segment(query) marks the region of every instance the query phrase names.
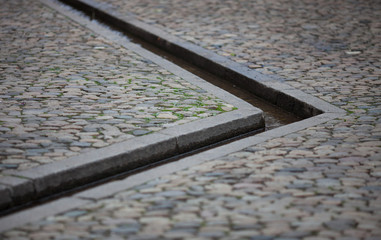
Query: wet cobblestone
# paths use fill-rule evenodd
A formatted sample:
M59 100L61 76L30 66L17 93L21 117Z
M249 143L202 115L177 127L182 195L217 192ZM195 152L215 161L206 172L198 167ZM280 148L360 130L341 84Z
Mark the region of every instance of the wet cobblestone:
M167 127L185 123L232 110L234 107L219 100L193 85L124 48L119 47L51 10L36 3L31 4L26 8L26 1L2 1L0 42L1 46L0 79L1 79L0 92L1 109L0 114L0 172L9 169L22 170L63 159L90 150L107 146L114 143L160 130Z

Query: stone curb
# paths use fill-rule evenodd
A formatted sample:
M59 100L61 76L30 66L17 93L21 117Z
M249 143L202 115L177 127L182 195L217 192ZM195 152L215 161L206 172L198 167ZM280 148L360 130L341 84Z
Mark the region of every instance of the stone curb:
M254 130L260 129L264 127L262 111L226 92L210 84L164 59L153 54L132 43L112 31L80 17L49 1L42 0L42 2L92 30L152 61L175 74L238 108L237 110L220 114L216 116L199 120L189 123L168 128L159 132L135 138L100 149L63 160L22 171L5 171L6 176L0 178L0 210L4 210L11 206L21 205L29 201L44 197L108 176L137 168L204 146Z

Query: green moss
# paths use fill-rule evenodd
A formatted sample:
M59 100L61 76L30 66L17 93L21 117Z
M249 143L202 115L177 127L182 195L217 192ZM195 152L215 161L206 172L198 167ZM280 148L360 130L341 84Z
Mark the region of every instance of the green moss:
M192 97L195 96L187 93L183 93L184 96L187 97Z
M52 67L54 68L50 68L47 70L52 71L60 71L61 70L60 67Z
M206 105L201 101L196 101L196 103L194 104L190 104L197 107L201 107Z
M352 114L355 112L348 110L347 111L346 109L347 113Z
M179 121L180 120L184 118L184 115L182 114L177 113L173 113L174 115L178 117Z
M222 109L222 105L218 105L216 109L218 111L222 112L226 112L226 111Z

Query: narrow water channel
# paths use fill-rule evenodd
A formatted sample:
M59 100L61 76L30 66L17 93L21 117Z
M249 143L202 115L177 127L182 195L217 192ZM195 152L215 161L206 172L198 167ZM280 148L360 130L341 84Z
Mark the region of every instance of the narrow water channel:
M100 17L96 15L90 9L77 9L70 6L72 2L71 0L59 0L63 5L72 11L93 21L116 32L125 37L131 42L136 44L153 53L166 59L171 62L196 75L214 85L221 88L256 107L261 109L264 113L265 125L265 130L269 130L301 120L301 118L274 105L254 95L250 92L228 81L206 71L190 63L185 60L175 56L172 54L159 48L135 35L111 24L107 21L105 21Z
M142 47L147 50L156 54L196 75L206 81L226 91L247 102L263 111L265 120L265 130L269 130L301 120L301 118L274 105L254 95L250 92L228 81L206 71L184 60L147 42L135 36L128 32L123 32L122 34L130 41ZM99 24L105 25L109 28L120 33L121 31L110 26L105 23L101 22Z
M269 130L301 120L301 119L293 114L286 111L254 95L248 91L230 82L208 72L195 66L190 64L182 59L174 56L149 44L138 40L133 41L146 49L170 61L216 86L223 89L228 92L234 95L256 107L261 109L263 111L265 120L265 130ZM131 37L128 38L132 39Z

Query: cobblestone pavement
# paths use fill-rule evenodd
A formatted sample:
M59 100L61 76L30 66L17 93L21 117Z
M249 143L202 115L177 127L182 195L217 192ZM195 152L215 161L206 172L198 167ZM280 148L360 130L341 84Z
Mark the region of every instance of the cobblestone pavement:
M381 109L380 104L381 46L381 6L379 1L226 1L198 0L190 1L106 0L122 10L127 9L135 13L142 20L229 57L259 71L284 77L290 85L321 98L346 110L348 114L344 117L282 137L273 139L229 155L155 180L71 211L44 219L4 233L0 236L5 239L61 239L243 239L303 239L307 240L334 239L381 239Z
M19 1L1 1L0 42L1 47L0 78L0 99L1 103L0 120L0 173L8 169L22 170L59 160L134 137L147 134L168 127L215 115L222 112L232 110L233 106L226 104L175 75L126 49L119 47L51 10L36 3L31 4Z

